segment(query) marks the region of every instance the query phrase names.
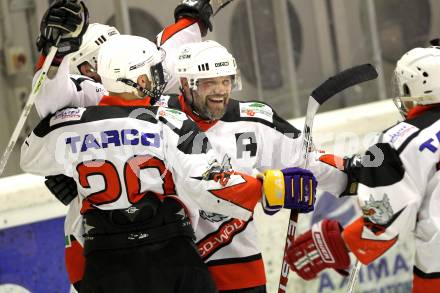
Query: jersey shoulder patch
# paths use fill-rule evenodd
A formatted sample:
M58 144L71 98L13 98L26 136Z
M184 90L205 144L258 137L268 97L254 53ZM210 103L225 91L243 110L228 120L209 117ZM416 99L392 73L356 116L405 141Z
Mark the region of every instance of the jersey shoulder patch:
M49 125L51 127L58 124L70 121L77 121L81 120L83 114L86 109L87 108L66 108L56 112L50 119Z
M419 128L415 126L405 122L401 122L387 130L384 134L383 137L383 141L388 142L393 145L395 149L399 149L412 135L416 133L420 130Z
M168 103L170 99L170 96L168 95L164 96L163 94L157 101L154 105L154 106L163 107L168 107Z
M269 106L263 103L259 102L240 102L239 105L240 117L255 118L259 118L271 122L269 123L273 123L273 113L274 115L273 109Z
M185 113L178 110L165 107L159 107L157 113L157 119L163 118L164 119L180 129L182 126L184 121L188 119L187 115Z

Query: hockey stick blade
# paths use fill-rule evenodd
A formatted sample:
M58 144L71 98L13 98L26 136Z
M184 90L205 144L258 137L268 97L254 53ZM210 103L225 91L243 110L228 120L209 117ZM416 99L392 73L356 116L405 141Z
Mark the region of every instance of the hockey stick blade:
M379 76L376 70L372 65L368 63L347 69L332 77L331 77L314 90L311 95L319 104L323 104L327 100L334 95L346 89L347 88L360 83L375 79Z

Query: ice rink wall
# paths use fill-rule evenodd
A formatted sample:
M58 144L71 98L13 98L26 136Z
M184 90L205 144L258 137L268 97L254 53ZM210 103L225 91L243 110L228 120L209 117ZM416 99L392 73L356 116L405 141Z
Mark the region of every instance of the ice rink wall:
M63 255L64 249L63 218L68 208L57 202L45 188L43 178L25 174L0 179L0 292L23 293L70 292L65 270ZM318 148L340 155L349 154L364 150L379 131L388 127L397 122L400 118L391 101L383 101L319 114L315 119L313 133L315 144ZM369 293L380 292L410 292L411 285L413 249L410 240L402 242L381 258L367 267L361 269L357 292ZM268 282L268 292L277 292L277 288L289 212L284 211L270 217L264 215L258 206L255 215L255 220L259 229L259 236L265 262ZM314 223L325 217L337 219L345 225L355 219L359 214L355 198L336 199L328 193L320 193L314 214L299 216L299 232L307 229ZM313 282L304 282L298 279L294 273L290 274L288 292L302 293L319 292L345 292L346 280L332 271L325 271ZM297 128L302 129L304 120L300 118L291 121Z

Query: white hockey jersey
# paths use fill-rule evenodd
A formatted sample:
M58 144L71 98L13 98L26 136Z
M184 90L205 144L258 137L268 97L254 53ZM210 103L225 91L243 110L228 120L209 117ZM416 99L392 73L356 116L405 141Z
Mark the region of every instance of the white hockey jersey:
M410 233L414 232L416 243L413 292L437 292L440 285L440 153L440 107L425 107L414 108L409 114L411 118L397 124L384 132L377 143L368 150L363 164L371 166L362 168L358 193L358 199L363 212L363 216L345 228L343 235L348 246L362 263L368 264L383 254L400 239L404 239ZM437 280L434 284L426 280Z
M90 78L80 75L73 75L69 73L69 58L64 58L59 67L57 73L52 79L47 78L41 88L36 98L35 105L38 114L42 118L59 110L66 107L84 107L97 105L102 97L108 93L101 84ZM174 74L175 61L174 59L177 55L177 51L182 44L201 41L201 35L199 27L196 21L185 18L181 18L178 22L167 27L157 36L158 46L165 50L166 56L163 65L165 71L169 79L166 87L165 92L171 91L177 83L177 79ZM39 74L38 70L34 76L33 84L35 83Z
M179 195L179 199L186 205L195 226L197 223L199 206L208 211L216 211L247 220L251 215L254 207L261 197L261 182L253 177L232 172L220 172L218 176L214 176L219 167L214 152L204 134L199 131L195 123L182 112L161 107L138 108L134 107L94 107L86 108L67 108L43 119L22 145L20 164L24 171L39 175L48 175L63 174L74 178L78 185L79 196L82 202L81 213L97 208L102 210L127 209L142 198L147 191L165 195ZM257 193L251 200L242 195L250 192Z
M159 105L182 110L193 119L206 134L220 158L229 157L233 166L238 170L247 173L269 169L280 169L288 167L302 167L304 158L301 152L302 142L300 132L286 121L277 115L271 107L261 102L240 102L236 100L230 99L226 113L219 121L209 122L196 117L186 105L182 96L164 96L158 101ZM219 290L228 290L260 286L266 283L265 272L260 249L258 243L256 226L253 220L245 221L217 213L211 213L201 210L199 222L196 231L197 243L201 256L207 264ZM310 168L318 179L318 188L325 190L337 195L342 194L347 182L346 174L331 166L311 158Z
M69 74L69 67L68 58L64 58L58 69L56 76L52 79L47 78L40 91L36 99L35 104L38 113L41 119L65 107L83 107L97 105L101 99L107 92L100 83L96 82L88 77ZM167 27L157 36L157 45L166 51L166 57L163 64L169 78L165 91L166 92L174 90L178 79L173 75L176 52L182 44L201 41L201 33L196 20L185 18L181 18L178 22ZM66 259L67 273L72 284L81 280L83 273L83 269L84 259L82 259L82 232L81 217L78 217L77 211L80 209L78 201L74 201L70 204L64 227L66 240ZM39 72L34 75L34 84L35 82ZM44 59L40 59L40 68Z

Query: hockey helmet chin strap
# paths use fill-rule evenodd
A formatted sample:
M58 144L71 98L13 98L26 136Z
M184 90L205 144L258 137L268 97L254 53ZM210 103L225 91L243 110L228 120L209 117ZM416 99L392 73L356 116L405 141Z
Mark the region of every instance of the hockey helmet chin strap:
M116 80L124 83L136 89L152 99L151 100L150 105L154 105L161 96L168 82L165 81L165 77L163 69L161 62L155 65L150 67L152 80L153 88L150 90L140 86L139 84L129 79L125 78L119 78Z

